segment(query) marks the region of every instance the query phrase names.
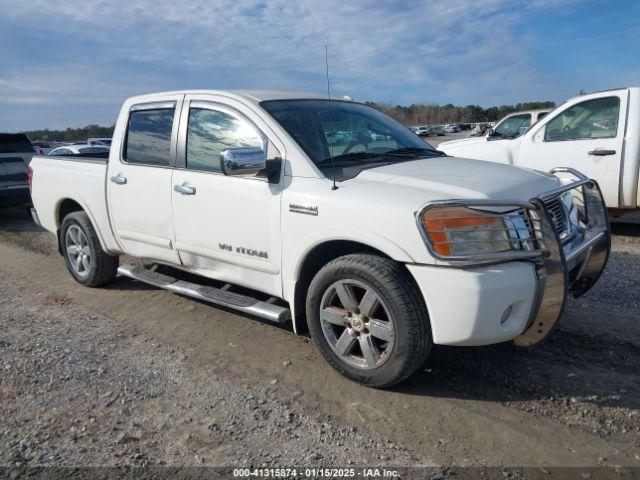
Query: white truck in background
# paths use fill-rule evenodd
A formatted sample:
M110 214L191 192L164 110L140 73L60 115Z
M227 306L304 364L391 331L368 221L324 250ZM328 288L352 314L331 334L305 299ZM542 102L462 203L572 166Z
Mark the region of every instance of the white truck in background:
M547 172L557 166L569 167L578 170L599 183L607 206L615 216L640 209L640 87L603 91L575 97L558 107L536 123L522 135L516 138L492 135L475 139L456 140L439 144L439 149L452 156L498 162Z
M144 95L126 100L118 117L109 154L49 157L35 156L30 165L35 220L57 236L60 251L74 280L91 288L109 283L119 274L177 293L280 323L292 321L296 332L306 324L318 349L334 368L349 378L369 386L386 387L404 380L423 364L433 344L482 345L508 341L527 347L542 341L560 317L567 296L581 296L596 282L608 259L610 244L607 216L597 183L570 169L546 174L498 164L446 157L403 126L368 105L316 95L269 92L231 92L203 90ZM326 132L351 132L347 143L329 143ZM123 254L151 261L151 267L119 263ZM563 186L557 176L570 176L570 183Z

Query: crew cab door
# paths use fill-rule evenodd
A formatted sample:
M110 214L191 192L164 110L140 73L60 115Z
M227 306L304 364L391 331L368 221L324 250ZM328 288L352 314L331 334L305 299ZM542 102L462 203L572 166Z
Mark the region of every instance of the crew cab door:
M119 152L117 156L111 152L107 175L107 201L113 230L125 253L135 256L176 263L180 261L173 247L171 166L175 163L175 149L179 114L183 95L169 95L151 103L133 104L129 110L125 130L111 147Z
M596 180L599 184L608 207L617 207L619 203L619 183L623 149L625 123L628 91L619 91L587 95L572 100L561 110L548 115L526 134L522 140L516 159L517 166L546 171L556 167L571 167Z
M225 149L246 148L262 148L267 144L280 151L271 155L279 156L284 149L265 122L245 105L225 97L193 94L185 98L180 127L177 164L173 173L172 188L173 220L175 233L175 245L183 264L200 273L222 280L256 289L280 296L282 289L280 275L281 262L280 219L280 198L281 180L276 184L268 183L264 177L225 176L221 171L220 156Z

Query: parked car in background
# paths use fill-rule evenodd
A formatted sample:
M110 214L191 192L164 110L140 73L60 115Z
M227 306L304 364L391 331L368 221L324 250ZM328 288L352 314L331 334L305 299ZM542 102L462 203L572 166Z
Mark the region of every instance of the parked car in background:
M0 133L0 208L20 206L28 206L31 202L29 187L28 165L35 153L32 145L26 135L22 134L12 134Z
M523 111L510 114L501 119L487 134L492 137L503 138L515 138L525 133L530 127L541 119L551 111L551 109L539 109L537 110Z
M415 133L420 136L423 137L429 137L431 133L430 132L430 127L426 125L421 125L423 126L419 126L415 127Z
M293 319L294 332L306 324L319 351L332 366L346 377L369 386L386 387L402 381L423 365L433 344L484 345L512 340L520 346L531 346L543 340L556 323L568 295L581 296L596 282L609 257L610 237L604 208L597 185L580 175L564 187L557 176L508 166L445 156L393 119L363 103L327 99L325 95L198 90L147 95L126 99L117 121L109 157L37 157L31 162L36 219L56 237L70 273L78 283L94 288L112 281L118 273L177 293L251 314L281 324ZM320 132L333 131L337 122L349 129L351 142L337 155ZM179 269L163 270L118 263L123 255L149 259ZM389 132L384 146L370 142L371 131ZM196 275L182 279L179 268Z
M434 136L442 136L446 135L446 133L443 125L430 125L429 128L430 134Z
M52 149L56 148L56 146L53 142L43 141L33 141L32 145L37 155L45 155L49 153Z
M640 208L640 87L609 90L574 97L545 116L520 136L492 135L481 138L441 143L438 148L451 155L504 163L544 171L560 166L577 169L598 182L607 205L615 215ZM495 132L501 131L501 125L496 125Z
M444 147L443 152L447 148L462 148L463 144L465 148L472 149L478 145L484 145L488 141L515 139L528 130L532 124L538 121L551 111L550 109L541 109L537 110L522 111L510 114L501 119L495 126L491 126L491 123L485 123L486 127L483 134L480 136L473 134L477 131L472 131L470 137L453 140L441 143L438 148ZM481 131L482 127L477 130Z
M445 125L444 129L445 133L451 134L452 133L457 133L461 131L460 127L458 125L454 124L447 124L449 125Z
M94 145L80 144L78 145L70 145L59 147L49 152L47 156L63 156L68 155L89 154L108 153L111 147L99 145Z
M85 142L89 145L95 145L110 146L111 144L112 139L110 138L90 138Z
M487 133L487 131L490 127L489 128L488 124L482 123L477 123L473 128L470 133L470 136L474 137L483 136Z
M383 141L390 140L391 138L389 134L378 132L373 131L369 131L369 135L372 141Z

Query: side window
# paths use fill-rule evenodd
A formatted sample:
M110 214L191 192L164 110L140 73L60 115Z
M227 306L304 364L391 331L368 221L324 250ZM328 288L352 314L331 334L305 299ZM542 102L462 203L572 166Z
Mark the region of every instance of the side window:
M550 121L545 129L545 141L557 141L583 139L606 138L613 138L617 136L618 121L620 108L620 102L619 97L606 97L585 101L572 106Z
M130 163L164 166L168 166L170 161L170 155L171 135L175 108L165 109L131 110L123 155L125 160Z
M201 108L190 108L187 132L186 157L186 169L199 170L214 172L220 172L220 155L225 149L234 148L263 149L261 136L251 124L244 120L221 111Z

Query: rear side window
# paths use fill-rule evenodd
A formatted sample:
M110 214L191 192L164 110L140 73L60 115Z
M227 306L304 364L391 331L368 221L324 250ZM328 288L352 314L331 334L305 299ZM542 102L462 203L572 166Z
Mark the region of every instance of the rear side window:
M125 160L130 163L164 166L168 166L170 162L170 155L171 137L175 108L163 108L132 111L130 115L123 155Z
M33 152L32 145L26 135L22 134L0 134L0 153L14 153Z

